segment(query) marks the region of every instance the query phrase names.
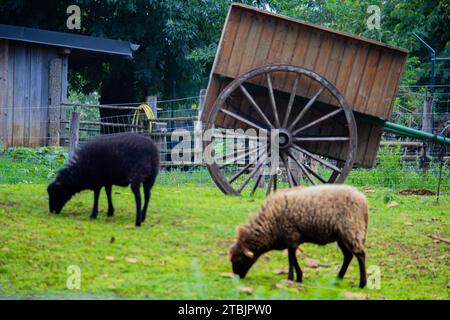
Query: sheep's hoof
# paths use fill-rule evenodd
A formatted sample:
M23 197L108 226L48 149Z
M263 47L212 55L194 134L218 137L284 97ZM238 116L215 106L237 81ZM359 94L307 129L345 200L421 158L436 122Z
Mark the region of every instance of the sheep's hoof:
M108 217L113 217L114 215L114 211L108 211L107 214Z
M360 282L359 286L360 288L364 288L366 286L366 282Z
M92 220L96 219L98 214L91 213L93 214L90 215L90 219Z

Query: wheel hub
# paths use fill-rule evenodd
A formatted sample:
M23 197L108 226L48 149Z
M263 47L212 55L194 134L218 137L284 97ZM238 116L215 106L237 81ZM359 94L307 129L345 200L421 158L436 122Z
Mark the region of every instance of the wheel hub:
M292 144L292 140L293 142L292 136L289 130L282 128L283 129L279 129L277 135L278 144L280 149L286 149L290 147Z

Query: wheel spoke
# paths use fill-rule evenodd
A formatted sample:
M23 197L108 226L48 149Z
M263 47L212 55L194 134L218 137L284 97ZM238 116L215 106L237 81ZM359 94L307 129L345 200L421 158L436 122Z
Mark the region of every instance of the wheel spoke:
M227 139L232 138L241 139L256 140L260 139L260 137L251 135L246 135L245 133L241 133L234 131L227 131L227 129L217 128L215 128L212 137L217 138L223 138Z
M297 133L298 133L317 124L326 120L343 111L343 109L338 109L334 111L325 115L314 121L296 130L292 133L294 137Z
M272 81L269 73L266 74L266 75L268 86L269 95L273 113L274 114L275 124L278 129L280 126L279 118L276 104L274 95Z
M297 184L297 183L291 171L290 171L288 162L285 155L283 155L282 158L282 160L285 166L286 172L288 178L289 186L292 187L296 186Z
M305 114L311 107L320 95L324 90L326 88L322 87L317 91L317 92L308 102L301 112L298 115L292 123L290 124L289 129L290 130L292 130L295 126L302 118Z
M306 169L315 177L320 181L323 183L326 183L326 181L317 173L308 166L310 165L304 164L303 164Z
M261 179L263 176L263 174L264 168L260 168L258 172L257 179L256 177L255 182L250 194L252 197L256 191L256 189L257 189Z
M273 188L275 192L277 189L277 184L278 174L275 174L274 177L273 184Z
M294 141L299 142L306 142L310 141L315 142L331 142L344 141L348 141L351 139L348 137L322 137L318 136L320 137L296 137L295 136Z
M241 83L240 87L242 91L247 98L251 103L253 107L257 110L261 117L263 118L267 125L271 128L273 128L273 126L271 122L269 121L267 117L250 94L242 84Z
M229 162L227 162L219 166L221 168L234 163L238 161L247 156L249 156L260 150L263 146L257 146L257 147L247 150L245 153L238 156L234 159L233 159ZM236 150L232 152L231 152L225 156L225 160L226 158L227 160L228 156L236 154L237 150ZM247 152L248 150L248 154Z
M290 156L296 163L302 171L306 176L310 182L314 185L316 185L316 184L312 178L310 174L302 163L295 157L294 156L291 152L288 152L288 156Z
M244 181L238 190L239 193L243 192L242 191L257 172L265 162L267 159L267 155L264 155L263 160L260 161L253 170L250 174Z
M232 183L238 178L249 168L255 163L253 162L250 163L245 166L231 178L229 182L230 184Z
M283 122L283 127L286 127L287 125L288 120L290 116L291 110L296 96L296 92L300 75L298 74L296 74L296 75L293 86L291 92L290 98L288 104L287 109Z
M267 131L266 129L238 115L233 112L226 109L221 109L220 111L238 120L251 126L256 129L260 130Z
M340 169L334 165L323 159L296 145L294 145L291 147L317 161L323 165L331 169L336 172L341 173L341 169Z
M258 120L252 117L248 114L243 114L241 109L234 105L230 99L231 98L227 98L226 102L224 103L228 104L226 105L231 107L231 109L227 108L228 110L233 111L234 109L234 113L243 117L253 122L261 127L266 127L265 124Z

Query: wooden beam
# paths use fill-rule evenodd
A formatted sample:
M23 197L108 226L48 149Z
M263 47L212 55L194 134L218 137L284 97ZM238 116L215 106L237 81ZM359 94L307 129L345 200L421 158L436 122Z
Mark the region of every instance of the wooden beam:
M49 97L50 99L48 117L48 130L49 138L48 145L53 146L59 146L60 142L61 108L61 100L62 72L62 59L58 58L50 60L49 87Z
M8 117L10 112L13 113L8 104L8 62L9 56L8 49L9 47L8 40L0 40L0 144L6 149L9 145L11 132L9 132L7 122L8 124Z

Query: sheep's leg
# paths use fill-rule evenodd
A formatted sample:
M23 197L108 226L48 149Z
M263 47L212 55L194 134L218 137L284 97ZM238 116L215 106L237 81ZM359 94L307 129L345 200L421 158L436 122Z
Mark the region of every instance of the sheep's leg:
M338 241L338 245L340 248L343 254L344 258L343 264L338 274L338 278L343 279L350 263L353 257L353 253L344 245L342 241Z
M131 184L131 188L135 196L136 206L136 220L135 224L136 226L140 226L142 221L141 200L140 189L140 184L138 181L137 183L133 183Z
M106 195L108 198L108 214L107 212L108 217L110 217L114 216L114 208L112 204L112 200L111 195L112 186L110 185L106 185L108 186L105 186Z
M292 256L289 248L288 250L288 254L289 266L288 276L288 280L293 281L294 279L294 269L293 265Z
M146 218L146 214L151 195L151 191L152 183L151 181L146 181L143 183L144 195L144 205L142 213L142 222L144 222Z
M367 282L366 276L365 259L365 253L364 251L360 251L362 252L355 253L355 255L357 259L359 264L360 274L360 282L359 286L360 288L364 288Z
M94 189L94 203L92 211L90 215L90 218L93 219L97 218L98 212L98 201L101 188L97 188L99 189Z
M288 252L290 263L290 268L291 266L292 265L295 270L297 278L296 282L302 282L302 272L297 260L296 255L296 248L290 248L289 247ZM292 278L288 278L289 280L293 280L293 273L291 277ZM290 269L291 272L291 268Z
M108 208L107 215L108 217L112 217L114 214L114 208L112 202L111 194L112 190L112 186L111 185L107 185L106 184L105 189L107 195L108 203Z

